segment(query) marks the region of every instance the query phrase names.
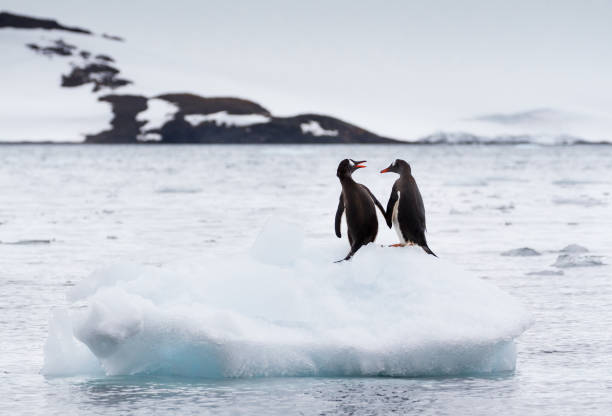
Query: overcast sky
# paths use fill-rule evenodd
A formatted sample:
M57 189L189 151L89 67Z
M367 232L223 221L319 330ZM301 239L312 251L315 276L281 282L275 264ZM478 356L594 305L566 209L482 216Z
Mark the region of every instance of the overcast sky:
M412 138L446 128L456 121L487 113L524 111L535 108L552 108L566 111L612 113L612 1L340 1L209 1L179 0L159 2L137 0L73 1L3 0L1 8L14 12L54 18L67 25L76 25L125 37L130 45L143 49L143 59L168 64L177 77L175 90L187 90L206 95L235 95L256 100L279 116L306 112L319 112L337 116L377 132L395 137Z

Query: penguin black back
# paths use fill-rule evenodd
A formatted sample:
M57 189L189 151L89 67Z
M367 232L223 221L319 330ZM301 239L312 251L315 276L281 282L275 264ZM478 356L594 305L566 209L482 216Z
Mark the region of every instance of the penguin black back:
M349 252L344 260L350 259L359 248L364 245L374 241L377 235L378 229L378 223L376 213L376 205L385 216L385 212L383 207L370 191L367 187L352 180L352 173L359 168L364 168L365 161L355 161L351 159L345 159L338 164L337 175L342 186L342 190L335 218L335 232L338 238L341 238L341 219L344 212L346 214L347 230L348 239L351 247Z
M387 224L389 228L394 227L400 240L400 245L404 245L408 243L413 243L419 245L426 252L437 257L433 251L429 248L425 237L426 223L425 210L423 200L415 180L411 173L411 167L405 160L397 159L387 168L382 170L381 173L391 172L398 173L400 176L393 185L387 206L385 217Z

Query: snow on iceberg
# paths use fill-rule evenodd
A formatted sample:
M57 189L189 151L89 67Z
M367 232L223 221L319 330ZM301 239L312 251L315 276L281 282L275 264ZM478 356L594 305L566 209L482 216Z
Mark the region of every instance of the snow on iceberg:
M338 244L313 247L304 241L298 227L274 222L262 232L251 251L236 255L186 261L159 268L133 265L117 265L95 273L72 288L68 294L71 310L55 312L45 348L44 375L82 374L100 371L108 375L157 374L215 378L231 377L281 376L428 376L495 373L515 369L516 352L514 341L530 324L529 316L517 301L491 284L476 278L445 261L427 255L418 248L385 248L371 244L361 249L352 261L335 264L331 261L343 256L346 246Z

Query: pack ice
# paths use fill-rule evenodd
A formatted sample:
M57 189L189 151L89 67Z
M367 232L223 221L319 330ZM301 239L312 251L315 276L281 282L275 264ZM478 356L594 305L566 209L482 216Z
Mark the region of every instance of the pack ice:
M385 248L372 244L362 248L350 262L331 263L347 254L343 244L306 244L298 227L287 223L274 223L264 229L250 251L230 256L214 256L157 267L118 265L96 272L72 288L67 295L70 307L53 312L45 348L44 375L61 375L103 373L109 375L156 374L214 378L269 376L432 376L482 374L514 370L516 360L515 339L530 325L530 317L517 301L493 285L475 277L444 260L427 255L419 248Z

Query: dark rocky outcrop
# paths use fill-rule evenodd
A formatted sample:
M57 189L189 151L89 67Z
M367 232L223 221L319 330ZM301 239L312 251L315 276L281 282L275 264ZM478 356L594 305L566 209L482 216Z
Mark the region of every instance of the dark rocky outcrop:
M0 12L0 28L7 27L13 28L34 29L60 30L90 35L92 32L86 29L75 27L70 27L59 24L56 20L48 19L41 19L5 12Z
M81 60L81 63L71 63L71 68L70 72L61 76L61 87L76 87L88 84L93 84L93 92L97 92L105 88L113 90L131 84L132 81L119 77L120 70L111 64L115 62L113 58L104 54L96 54L94 60L90 60L92 53L85 50L78 50L77 46L67 43L61 39L57 39L47 46L31 43L25 45L35 52L51 57L55 56L66 57L72 56L75 58Z
M379 136L366 130L332 117L313 114L308 114L285 118L273 117L268 122L242 127L235 127L219 125L213 121L204 122L192 127L178 112L174 119L164 125L159 131L163 142L170 143L271 143L279 144L302 143L395 143L395 140ZM324 129L337 132L337 135L325 135L317 136L302 130L302 125L315 121Z
M90 63L83 66L74 66L69 74L62 76L61 86L66 87L76 87L90 83L93 84L93 92L97 92L103 88L115 89L127 85L131 84L131 81L117 77L120 71L114 67L103 63Z
M270 112L260 105L252 101L237 98L225 97L218 97L210 98L202 97L198 95L189 93L174 93L170 94L163 94L156 97L172 103L178 106L180 114L188 115L189 114L210 114L222 111L226 111L231 114L257 114L269 116Z
M296 141L300 142L319 143L394 143L396 140L380 136L362 128L333 117L316 114L303 114L292 117L284 118L276 118L271 121L272 125L271 127L275 127L275 133L282 129L281 141L275 141L270 137L268 142L291 142ZM337 131L337 136L316 136L312 134L303 132L301 126L313 121L317 122L325 130Z
M115 62L114 59L107 55L101 54L99 54L95 56L95 59L102 61L109 62Z
M119 36L112 35L105 33L103 33L102 36L103 38L115 41L123 42L124 40L125 39Z
M37 44L31 43L25 45L35 52L51 57L55 55L64 57L73 55L73 53L77 48L75 45L69 44L65 42L61 39L56 39L51 45L47 46L41 46Z
M382 137L356 126L333 117L315 114L307 114L290 117L274 117L262 106L252 101L229 97L209 98L191 94L165 94L154 98L167 100L177 106L177 111L172 118L158 129L142 130L146 122L135 119L139 112L147 109L147 98L142 96L122 95L111 95L100 98L112 105L114 116L111 129L96 135L87 136L86 141L92 143L134 143L146 133L158 134L161 138L161 143L245 143L364 143L396 143L396 140ZM213 120L206 120L194 125L186 120L185 116L198 114L203 116L223 112L232 115L258 115L267 117L267 121L246 126L231 126L220 124ZM313 123L330 134L315 135L302 126Z
M111 121L111 129L92 135L86 136L86 143L136 143L141 128L147 121L136 121L137 114L147 109L147 98L139 95L107 95L98 99L101 101L107 102L112 106L113 118Z

